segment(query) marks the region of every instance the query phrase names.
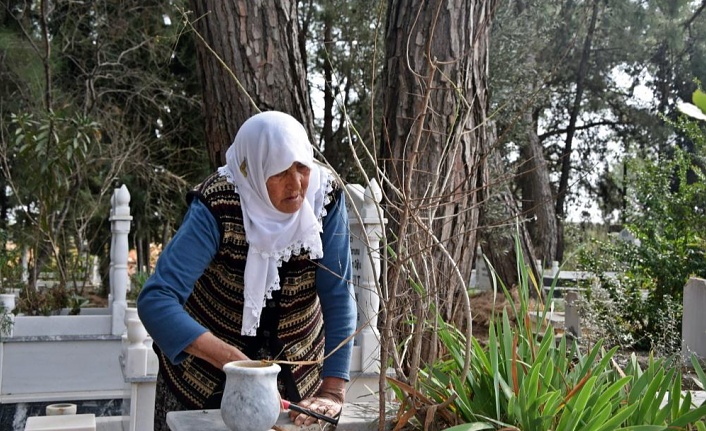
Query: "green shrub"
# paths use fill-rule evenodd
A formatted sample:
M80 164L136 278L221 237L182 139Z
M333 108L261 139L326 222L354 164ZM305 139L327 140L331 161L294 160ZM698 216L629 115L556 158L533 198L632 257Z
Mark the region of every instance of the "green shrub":
M72 295L64 286L55 286L48 288L35 289L26 286L21 289L18 297L16 309L18 313L22 313L29 316L47 316L57 314L63 309L70 307Z
M706 205L706 185L704 174L704 134L695 123L683 120L674 123L675 128L694 145L694 152L688 152L678 147L674 148L671 158L654 161L633 159L629 163L633 179L630 210L627 215L626 226L638 240L639 244L614 240L597 241L580 254L579 261L582 269L600 275L607 271L618 271L618 278L601 278L598 287L608 294L608 300L616 306L614 318L618 325L608 329L614 339L631 339L637 348L657 350L668 354L679 350L680 329L683 287L691 276L706 277ZM588 316L600 314L604 306L598 301L591 302L589 294Z

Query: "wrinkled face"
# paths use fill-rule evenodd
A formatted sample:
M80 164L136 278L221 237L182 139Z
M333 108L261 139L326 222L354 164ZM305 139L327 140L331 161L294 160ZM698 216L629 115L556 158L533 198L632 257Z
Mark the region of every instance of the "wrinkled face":
M309 183L310 168L303 164L295 162L287 169L268 178L266 182L267 189L270 200L275 208L284 213L292 214L300 209L304 201Z

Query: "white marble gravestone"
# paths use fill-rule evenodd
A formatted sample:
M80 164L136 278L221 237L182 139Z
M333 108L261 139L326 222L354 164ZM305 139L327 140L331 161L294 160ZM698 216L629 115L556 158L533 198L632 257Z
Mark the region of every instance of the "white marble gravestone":
M703 361L706 357L706 319L704 319L704 310L706 310L706 280L699 278L692 277L688 281L684 288L683 297L682 340L682 357L686 364L690 364L691 355L694 354Z

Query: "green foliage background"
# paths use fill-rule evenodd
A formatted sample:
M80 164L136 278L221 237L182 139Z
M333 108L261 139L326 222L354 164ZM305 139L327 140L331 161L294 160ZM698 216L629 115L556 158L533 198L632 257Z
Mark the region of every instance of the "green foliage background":
M666 354L681 349L680 338L681 306L684 286L690 277L706 277L706 192L704 155L706 150L702 124L683 117L672 123L675 131L691 144L692 152L676 146L670 156L652 160L635 158L628 161L632 194L626 215L626 227L638 242L611 240L595 241L594 246L582 250L579 260L583 268L597 274L612 271L619 273L616 278L601 277L598 286L608 292L608 299L618 307L617 325L612 326L615 339L631 340L635 347L646 349L656 348ZM589 313L601 313L599 300L589 306ZM666 340L673 341L665 345Z

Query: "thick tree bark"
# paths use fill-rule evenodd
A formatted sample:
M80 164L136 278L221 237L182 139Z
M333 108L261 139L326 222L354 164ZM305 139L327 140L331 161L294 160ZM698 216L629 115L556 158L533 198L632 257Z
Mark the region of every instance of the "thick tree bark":
M383 339L411 339L409 356L394 364L409 372L412 383L422 362L434 360L437 354L434 330L425 332L421 323L434 320L436 314L447 320L453 319L457 308L461 306L464 327L469 328L470 311L467 307L466 284L470 277L478 224L481 192L487 183L485 156L489 148L487 75L489 30L495 1L390 0L388 4L386 47L386 69L383 77L384 113L382 157L388 182L386 190L391 246L397 256L387 264L387 289L384 293L388 314L384 320ZM393 319L406 317L421 324L394 326ZM381 360L385 363L387 353L395 355L389 345ZM392 334L395 329L403 333Z
M225 162L225 152L230 145L240 125L248 118L259 111L278 110L288 113L304 123L313 140L312 114L306 79L306 72L298 36L296 0L264 0L256 2L240 0L192 0L194 26L201 37L197 43L198 60L203 90L203 107L206 137L211 163L215 168Z

